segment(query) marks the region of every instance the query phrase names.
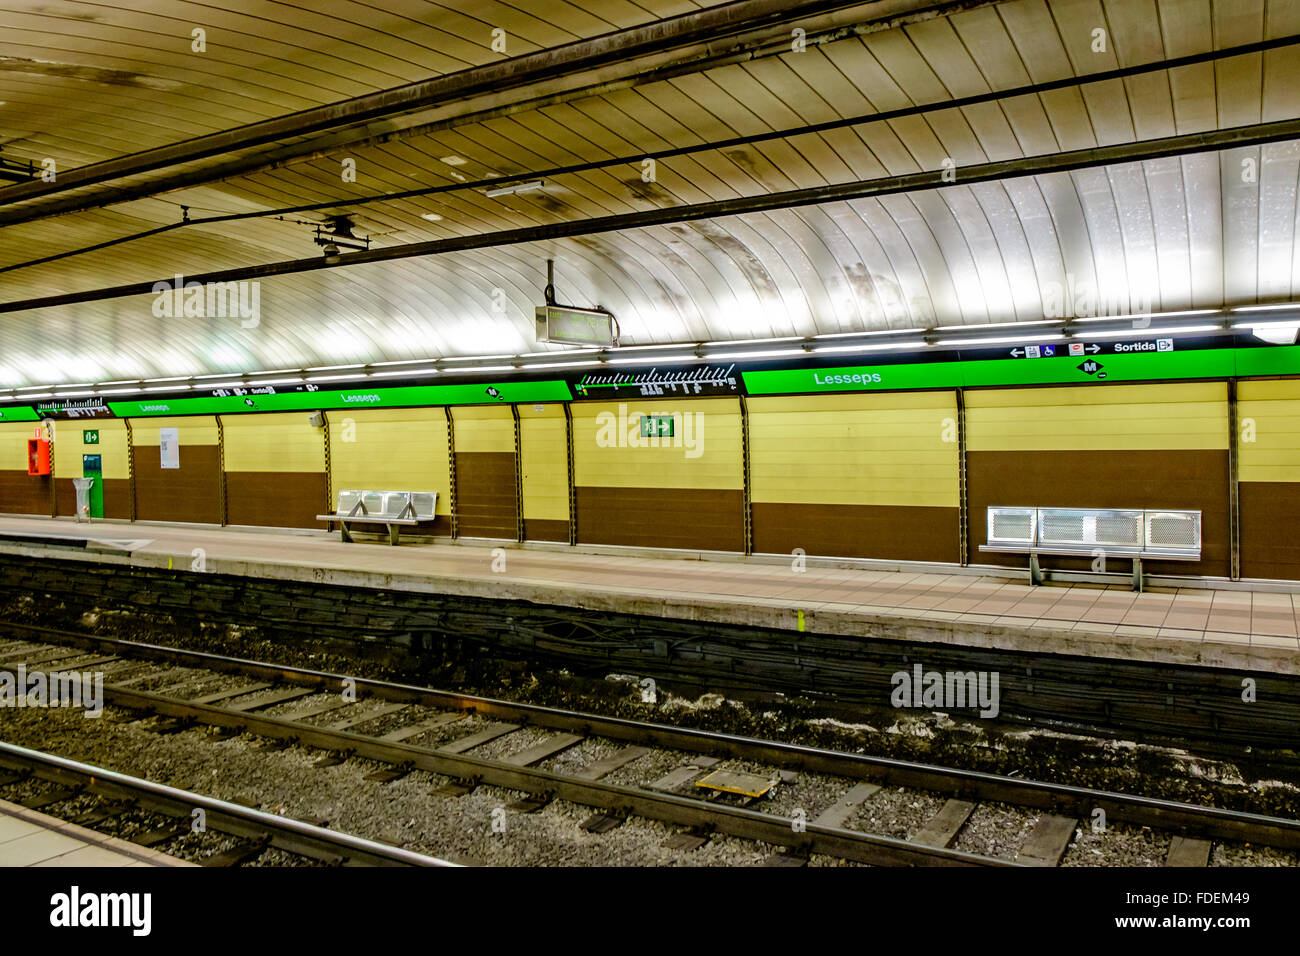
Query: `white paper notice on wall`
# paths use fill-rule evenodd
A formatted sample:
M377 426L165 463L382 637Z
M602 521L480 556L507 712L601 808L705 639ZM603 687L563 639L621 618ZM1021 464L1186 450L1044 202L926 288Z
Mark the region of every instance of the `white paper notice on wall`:
M160 452L162 469L179 469L179 447L178 428L160 428Z

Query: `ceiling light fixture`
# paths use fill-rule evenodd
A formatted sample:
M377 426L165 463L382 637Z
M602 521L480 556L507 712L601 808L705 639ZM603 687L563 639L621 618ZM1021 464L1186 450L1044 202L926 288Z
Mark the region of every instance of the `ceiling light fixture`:
M406 369L398 371L376 372L367 373L367 377L418 377L424 375L431 375L436 374L440 371L435 368L427 368L423 369Z
M852 332L823 333L811 337L817 340L835 338L843 338L861 336L899 335L918 334L928 331L922 328L908 328L904 329L886 329Z
M722 360L765 359L806 354L804 349L781 349L783 350L706 353L703 359L717 361Z
M484 190L483 195L489 198L496 198L541 189L545 184L543 180L537 180L511 184Z
M325 259L327 263L333 264L339 261L341 248L359 251L369 250L370 244L370 237L357 237L353 231L355 224L350 217L344 215L328 216L325 223L317 225L314 240L315 244L322 246Z
M1039 335L981 337L937 339L933 345L963 346L1010 344L1062 341L1065 337L1061 335Z
M1085 339L1095 339L1102 338L1113 339L1136 338L1177 334L1186 334L1221 331L1220 327L1216 325L1191 325L1187 326L1162 327L1156 326L1145 328L1121 328L1117 329L1074 333L1074 338Z
M1080 317L1066 317L1065 321L1072 323L1082 323L1116 321L1125 321L1135 319L1163 319L1188 316L1211 315L1219 313L1220 309L1195 309L1164 312L1151 312Z
M813 353L863 353L868 352L905 350L925 347L926 343L918 340L909 340L892 343L840 346L814 346L809 351Z

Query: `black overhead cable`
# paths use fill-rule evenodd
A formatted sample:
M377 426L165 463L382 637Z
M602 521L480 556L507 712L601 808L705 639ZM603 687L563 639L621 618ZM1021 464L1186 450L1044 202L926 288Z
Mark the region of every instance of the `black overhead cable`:
M453 102L480 93L494 93L691 44L723 43L743 31L768 28L860 5L861 0L734 0L728 3L514 57L355 97L349 100L312 107L292 113L87 165L60 174L57 181L37 181L0 189L0 203L17 202L196 161L210 157Z
M1183 155L1254 146L1300 138L1300 118L1285 120L980 164L962 167L955 183L947 178L949 169L936 170L671 207L421 242L343 255L331 263L317 257L250 266L191 276L189 281L200 284L252 280L385 261L617 231L825 203L935 189ZM51 296L0 303L0 314L153 293L158 282L150 281Z
M1002 100L1180 68L1300 44L1300 35L1290 35L1157 62L984 93L961 98L838 119L810 125L739 136L723 140L533 171L367 196L338 199L262 211L212 216L187 220L43 258L0 266L0 273L39 265L148 237L184 226L222 223L386 202L466 190L490 188L523 180L542 179L640 163L649 158L657 162L682 156L814 134ZM5 217L0 212L0 225Z

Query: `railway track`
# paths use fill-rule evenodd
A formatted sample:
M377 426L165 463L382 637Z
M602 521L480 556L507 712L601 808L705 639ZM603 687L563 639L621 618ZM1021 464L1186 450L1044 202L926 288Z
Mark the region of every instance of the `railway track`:
M378 761L392 768L375 778L391 780L417 769L452 778L451 794L486 784L526 794L515 809L536 810L557 798L594 809L584 827L599 832L632 815L681 826L677 845L687 850L717 832L786 848L773 862L802 863L813 853L877 865L1059 865L1080 823L1097 817L1171 833L1168 864L1207 865L1214 840L1300 849L1300 821L1178 802L564 710L26 625L5 624L24 638L0 645L0 671L25 663L49 672L133 662L104 685L105 703L165 718L164 730L204 724L329 751L335 761L353 756ZM845 823L883 787L910 787L947 798L935 815L905 840L846 828ZM968 853L950 846L978 807L986 803L1008 804L1034 812L1038 820L1014 860ZM761 811L762 800L799 773L829 775L850 781L838 798L812 818L802 820ZM633 787L602 779L657 750L693 754L661 779ZM569 773L538 766L592 737L618 743L619 750ZM530 745L497 760L474 756L469 751L529 731L542 734ZM469 714L480 724L473 733L427 747L414 742L436 729L445 732ZM242 679L213 692L194 694L204 674ZM758 773L711 769L721 759L759 766ZM150 691L131 687L145 681L159 685ZM381 725L373 734L357 732L366 725ZM277 717L265 710L291 708Z
M52 785L16 803L61 818L59 807L89 795L96 799L93 808L80 807L67 821L92 828L113 822L129 814L143 813L155 817L155 826L140 830L131 841L143 846L165 849L167 843L193 831L197 810L202 812L203 830L236 838L235 845L204 860L203 865L213 867L238 866L252 861L271 848L326 865L443 867L457 864L307 822L300 821L49 754L0 742L0 797L13 786L41 780Z

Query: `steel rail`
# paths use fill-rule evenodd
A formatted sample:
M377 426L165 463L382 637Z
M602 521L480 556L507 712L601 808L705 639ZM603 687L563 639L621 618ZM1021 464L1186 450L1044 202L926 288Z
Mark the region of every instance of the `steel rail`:
M687 826L702 826L734 836L875 865L1017 866L1014 862L943 848L930 847L895 838L808 823L801 833L792 819L676 795L576 778L543 770L415 746L263 715L206 705L105 684L105 699L117 705L222 727L233 727L266 737L289 740L302 745L537 795L545 795L623 815L632 815Z
M603 716L315 670L2 621L3 626L51 636L53 641L98 650L113 650L129 656L325 689L353 682L356 689L386 700L411 702L438 709L461 710L518 723L703 754L749 760L775 766L905 786L964 797L1069 813L1085 819L1101 808L1111 820L1222 839L1262 843L1279 847L1300 848L1300 821L1170 800L863 754L857 754L752 737Z
M346 865L448 867L461 865L371 840L243 806L51 754L0 742L0 766L29 771L44 779L80 787L99 796L130 801L144 809L168 816L189 818L195 809L203 810L206 828L252 840L269 838L271 847L316 859L342 859Z

